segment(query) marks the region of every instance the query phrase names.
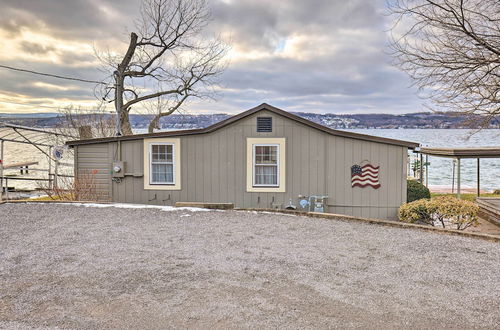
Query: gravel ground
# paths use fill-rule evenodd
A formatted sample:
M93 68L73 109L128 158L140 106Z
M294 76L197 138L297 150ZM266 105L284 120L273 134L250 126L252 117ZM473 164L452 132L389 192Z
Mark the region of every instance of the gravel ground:
M277 214L229 211L192 212L187 210L165 212L158 209L101 208L69 205L39 204L0 204L0 328L141 328L358 328L497 328L500 323L500 245L492 242L420 231L349 222Z

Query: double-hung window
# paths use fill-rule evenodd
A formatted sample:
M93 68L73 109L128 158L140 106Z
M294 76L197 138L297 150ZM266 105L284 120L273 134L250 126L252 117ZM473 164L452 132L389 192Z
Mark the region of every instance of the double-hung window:
M279 144L253 144L253 186L258 187L279 187L280 182L279 181Z
M174 143L150 143L150 184L168 184L172 185L175 184L174 175Z
M246 192L286 192L286 139L283 137L278 138L274 137L248 137L246 140L247 151L246 156L247 167L246 165Z

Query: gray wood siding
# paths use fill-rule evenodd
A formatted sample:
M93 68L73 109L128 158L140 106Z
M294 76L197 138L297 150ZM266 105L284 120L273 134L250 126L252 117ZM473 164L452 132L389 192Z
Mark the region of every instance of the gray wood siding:
M110 172L111 168L112 150L112 144L107 143L105 144L83 145L75 147L75 158L76 174L81 176L84 175L92 175L96 186L96 191L100 200L111 200L110 192L111 190L111 177Z
M126 176L121 183L112 183L112 201L172 205L177 201L198 202L232 202L238 207L270 208L273 203L288 204L289 198L297 206L297 195L329 195L328 212L375 218L396 218L398 208L406 199L406 147L334 136L270 112L262 111L209 134L181 136L181 191L143 190L143 177ZM246 192L246 137L286 137L286 193L264 192ZM109 169L113 160L119 158L118 142L105 143L78 147L78 167L86 167L99 166L99 169ZM380 179L381 185L380 189L351 187L350 167L354 164L358 164L365 159L380 167ZM121 142L121 158L125 163L125 173L143 173L143 161L144 153L142 140ZM258 133L256 129L256 117L263 115L273 117L273 131L269 133ZM111 182L109 176L101 178L102 187Z

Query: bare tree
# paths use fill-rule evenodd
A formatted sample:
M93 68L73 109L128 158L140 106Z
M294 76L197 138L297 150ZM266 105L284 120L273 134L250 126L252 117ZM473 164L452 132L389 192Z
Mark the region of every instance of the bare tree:
M56 127L56 131L63 134L83 138L96 138L113 136L115 131L115 122L114 118L110 112L99 106L95 109L91 110L82 109L77 107L70 106L58 110L60 121Z
M229 48L218 38L207 40L203 33L210 19L210 14L205 0L143 0L141 10L141 19L136 23L137 33L131 32L128 48L123 57L117 57L109 54L105 57L100 56L113 70L114 85L105 86L103 100L109 95L114 95L113 99L118 117L116 131L117 135L132 134L129 115L132 108L142 102L160 99L155 115L149 126L149 131L159 128L160 119L173 113L193 97L202 98L213 96L218 77L225 68L224 58Z
M392 29L391 46L396 64L410 75L422 96L432 101L431 108L437 110L453 110L470 116L483 127L487 127L500 113L500 2L496 0L391 0L388 4L392 14L396 16L396 22Z

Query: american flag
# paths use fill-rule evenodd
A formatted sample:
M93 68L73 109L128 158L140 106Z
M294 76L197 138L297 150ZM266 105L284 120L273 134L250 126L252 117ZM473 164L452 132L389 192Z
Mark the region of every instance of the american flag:
M371 164L367 164L362 166L356 164L351 167L351 179L352 187L363 187L370 186L376 189L380 187L378 176L379 170L379 166L372 166Z

